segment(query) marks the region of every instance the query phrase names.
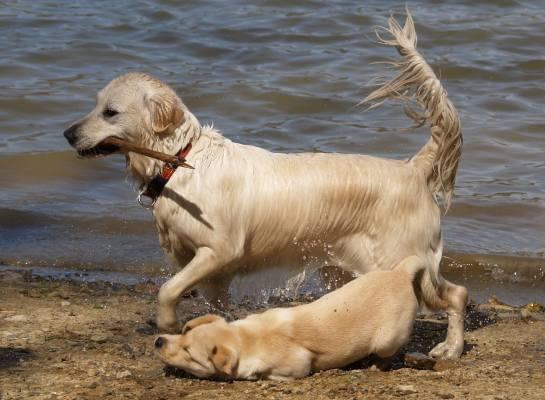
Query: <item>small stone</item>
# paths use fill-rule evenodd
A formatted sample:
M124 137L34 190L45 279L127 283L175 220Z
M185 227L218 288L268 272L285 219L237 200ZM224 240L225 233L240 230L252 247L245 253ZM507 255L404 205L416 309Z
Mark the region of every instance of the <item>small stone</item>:
M413 385L399 385L397 386L396 387L396 391L398 394L405 395L417 393L417 391L414 387Z
M536 302L531 302L533 303L529 303L522 307L525 310L529 312L540 313L545 313L545 307L542 305Z
M441 398L442 399L453 399L455 396L451 393L437 393L437 396Z
M87 373L88 373L89 376L96 376L98 375L98 371L95 369L89 369Z
M95 334L97 335L92 335L90 338L91 341L97 343L105 343L108 339L109 338L105 335L101 334Z
M434 370L439 372L447 370L453 368L455 365L455 361L447 360L437 360L433 368Z
M116 377L117 379L121 379L126 378L131 376L133 374L128 370L124 370L126 371L122 371L116 374Z
M61 300L61 305L62 307L66 307L70 305L71 303L69 301L63 300L62 302Z
M427 370L432 370L436 364L436 360L422 353L415 352L405 354L404 359L404 364L408 367L416 369Z
M121 346L121 350L125 353L130 355L134 355L134 351L130 345L126 343Z
M28 321L28 318L24 315L15 315L5 318L6 321L11 322L24 322Z
M89 383L84 385L84 387L91 389L94 389L98 387L98 382L94 381L93 381Z
M158 333L158 329L148 325L142 325L136 328L135 327L135 332L144 335L153 335L157 333Z
M50 297L57 297L65 300L69 298L70 296L70 295L63 291L56 290L49 292L47 296Z

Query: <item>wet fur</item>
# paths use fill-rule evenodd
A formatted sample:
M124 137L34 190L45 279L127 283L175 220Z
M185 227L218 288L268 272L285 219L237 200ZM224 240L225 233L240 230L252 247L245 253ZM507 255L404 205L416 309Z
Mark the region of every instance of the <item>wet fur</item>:
M230 323L215 315L205 315L189 321L184 327L182 335L163 335L156 340L157 353L166 364L177 367L201 377L227 377L233 379L287 379L304 377L312 372L345 366L372 354L384 359L392 357L409 339L418 307L417 295L413 289L415 277L427 267L418 257L411 256L404 260L392 271L373 271L355 280L309 304L290 308L277 308Z
M459 358L463 348L463 318L467 295L466 289L446 281L438 271L443 247L440 226L441 211L435 197L442 197L444 209L448 208L460 155L461 133L458 115L434 73L415 48L416 36L412 19L409 13L403 29L391 17L389 32L394 37L384 43L396 46L404 58L399 76L368 96L367 101L403 95L413 96L425 109L420 121L431 124L432 135L426 145L410 160L393 160L361 155L311 153L281 154L232 142L211 126L202 126L171 88L146 74L130 73L114 79L97 95L97 106L90 114L73 124L64 134L77 150L91 148L108 136L115 136L158 151L174 154L191 142L193 146L187 160L196 170L177 170L153 208L161 246L183 269L163 285L159 293L158 326L164 331L179 332L180 327L175 310L180 295L196 285L205 286L220 299L224 298L233 274L283 263L299 271L312 259L318 265L333 265L361 274L377 269L388 270L408 256L417 256L427 267L419 282L425 303L431 308L447 310L449 317L448 338L430 353L436 357ZM137 154L128 153L128 167L137 183L144 187L160 170L163 163ZM106 107L115 108L118 113L114 118L104 117Z

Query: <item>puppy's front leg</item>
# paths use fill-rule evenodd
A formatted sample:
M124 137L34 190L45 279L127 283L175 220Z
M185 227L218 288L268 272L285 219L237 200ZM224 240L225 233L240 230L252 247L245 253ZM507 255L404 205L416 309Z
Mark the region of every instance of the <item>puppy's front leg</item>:
M161 331L177 333L181 332L181 327L177 319L176 312L176 305L181 294L214 273L217 273L226 262L225 258L220 258L211 248L198 248L194 257L184 268L168 281L161 286L159 293L159 300L157 320L157 326Z

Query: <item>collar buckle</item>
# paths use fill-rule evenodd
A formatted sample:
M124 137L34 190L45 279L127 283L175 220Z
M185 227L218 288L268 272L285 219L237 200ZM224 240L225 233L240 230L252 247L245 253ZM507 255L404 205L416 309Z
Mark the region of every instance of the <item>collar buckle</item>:
M147 186L144 186L139 192L137 197L137 201L141 207L148 210L153 209L154 206L156 202L157 198L153 199L155 198L150 197L146 194L147 190ZM145 200L143 196L144 196L150 200Z

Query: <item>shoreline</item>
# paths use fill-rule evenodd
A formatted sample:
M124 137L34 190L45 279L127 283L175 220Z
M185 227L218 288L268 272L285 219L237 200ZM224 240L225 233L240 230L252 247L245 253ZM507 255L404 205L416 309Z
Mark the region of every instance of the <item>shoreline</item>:
M348 398L392 399L402 397L456 399L474 398L505 399L545 399L545 314L540 306L512 307L497 301L468 307L465 353L457 362L439 362L430 370L410 369L399 355L394 361L392 370L385 372L375 371L359 362L347 368L317 373L307 378L288 382L259 381L255 382L220 382L191 378L182 373L165 368L153 353L154 327L147 322L154 314L157 285L150 282L127 285L98 282L91 283L43 279L21 271L0 270L0 394L2 400L23 398L27 399L162 398L194 398L341 399ZM417 319L411 340L401 351L407 353L428 351L446 335L446 322L444 318ZM209 311L200 297L185 296L178 307L179 316L185 320ZM250 304L232 307L227 313L233 318L239 318L257 310Z
M493 295L510 304L519 305L534 302L545 304L545 259L510 255L478 254L446 252L442 259L440 267L443 276L449 280L467 287L470 295L470 299L476 302L484 302ZM154 264L145 266L99 263L91 265L79 265L66 262L15 262L9 259L0 259L0 271L10 271L30 273L38 278L79 282L94 282L101 281L115 284L130 285L148 282L162 284L172 275L180 269L176 266L170 265L165 261L166 267ZM239 277L239 285L235 288L231 288L233 297L240 300L261 290L265 293L273 291L277 287L282 289L291 276L284 276L283 268L271 269L271 276L277 278L272 287L262 286L263 282L256 282L243 275ZM339 282L324 282L319 270L310 269L306 271L307 277L299 288L299 293L312 296L323 293L324 288L330 285L337 286ZM347 277L346 273L336 267L331 272L343 283Z

